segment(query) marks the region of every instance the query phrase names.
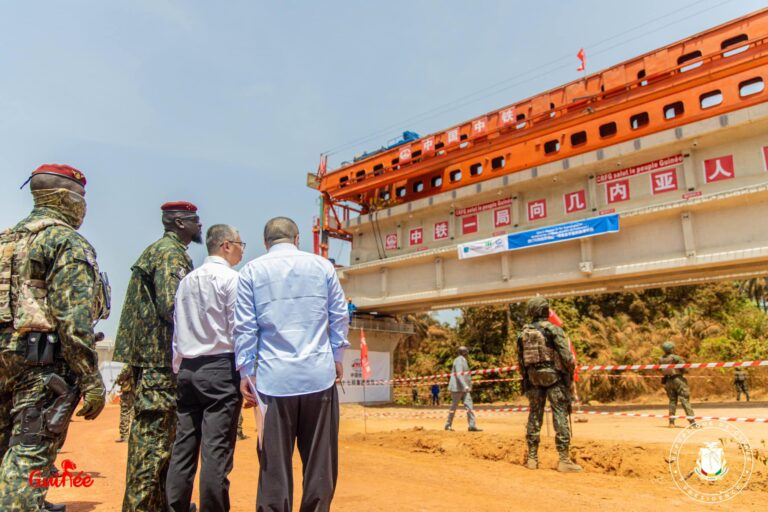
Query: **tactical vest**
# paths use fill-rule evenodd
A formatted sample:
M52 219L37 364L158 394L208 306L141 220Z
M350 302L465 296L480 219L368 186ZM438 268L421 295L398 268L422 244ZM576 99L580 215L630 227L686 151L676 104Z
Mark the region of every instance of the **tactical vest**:
M662 368L661 371L663 376L668 377L674 377L683 375L682 369L674 368ZM664 355L660 360L660 364L678 364L677 360L669 355Z
M548 366L553 367L560 371L564 371L564 367L552 344L547 338L546 334L533 324L527 324L523 327L522 334L522 338L523 360L526 367L533 367Z
M60 226L73 229L63 221L51 218L46 218L28 222L20 229L8 229L0 233L0 326L12 327L16 333L37 332L55 332L56 324L49 310L47 284L44 279L31 279L31 269L30 250L35 240L43 230L52 226ZM97 265L95 261L89 263L93 266L96 288L93 319L106 318L109 313L110 290L107 281L99 274Z

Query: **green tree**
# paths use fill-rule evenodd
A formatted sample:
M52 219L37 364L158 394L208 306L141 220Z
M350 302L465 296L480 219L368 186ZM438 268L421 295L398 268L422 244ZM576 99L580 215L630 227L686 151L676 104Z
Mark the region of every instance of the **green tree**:
M768 305L766 302L766 297L768 290L768 278L764 277L758 277L741 282L739 286L739 291L744 294L750 299L754 301L756 305L764 311L768 311Z

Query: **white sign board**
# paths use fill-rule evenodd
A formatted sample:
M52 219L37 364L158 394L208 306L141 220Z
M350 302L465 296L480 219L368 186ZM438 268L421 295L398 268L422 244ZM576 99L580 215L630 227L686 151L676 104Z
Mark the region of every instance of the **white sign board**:
M465 259L508 251L507 236L503 235L492 238L466 243L458 245L458 255L459 259Z
M110 391L114 385L116 379L123 367L123 363L115 362L104 362L99 365L99 370L102 376L107 391ZM114 388L117 390L117 387Z
M362 380L362 371L359 350L347 349L344 353L343 365L344 369L344 392L341 386L337 385L340 403L362 403L364 399ZM369 350L369 361L372 373L368 380L372 381L387 380L391 379L390 368L390 352L378 352ZM392 385L372 385L365 385L365 402L386 402L391 400L390 391Z

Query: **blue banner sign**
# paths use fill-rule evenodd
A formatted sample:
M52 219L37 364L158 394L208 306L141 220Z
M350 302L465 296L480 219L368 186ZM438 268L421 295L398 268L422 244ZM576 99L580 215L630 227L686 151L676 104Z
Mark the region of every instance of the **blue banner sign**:
M507 238L508 250L513 250L583 238L619 231L619 214L608 215L561 224L518 233L509 234Z

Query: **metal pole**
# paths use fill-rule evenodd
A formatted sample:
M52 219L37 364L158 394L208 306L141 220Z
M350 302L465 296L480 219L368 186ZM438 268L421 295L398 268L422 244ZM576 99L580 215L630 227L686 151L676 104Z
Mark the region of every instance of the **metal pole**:
M366 400L366 389L365 380L363 380L363 407L364 429L364 435L367 436L367 421Z

